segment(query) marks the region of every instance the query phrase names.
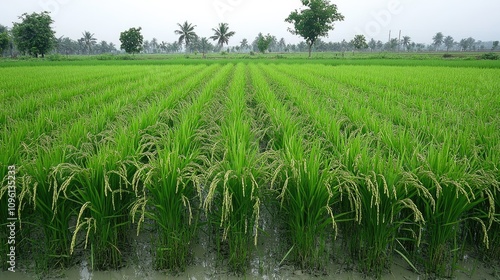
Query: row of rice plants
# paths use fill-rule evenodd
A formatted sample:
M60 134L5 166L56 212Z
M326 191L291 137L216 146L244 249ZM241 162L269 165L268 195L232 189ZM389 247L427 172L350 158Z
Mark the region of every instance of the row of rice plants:
M290 253L297 264L304 269L324 269L329 260L323 256L328 255L327 242L337 230L337 220L345 217L351 210L345 212L337 207L341 202L342 197L355 208L357 207L354 186L338 164L325 155L321 147L321 140L314 140L306 125L298 116L298 112L293 113L283 104L276 97L261 71L254 65L249 66L256 98L259 105L264 107L269 117L272 128L268 132L272 140L273 148L279 152L279 166L273 176L273 190L277 192L283 216L283 221L287 227L287 235L291 245Z
M9 121L9 124L4 126L1 136L1 142L2 146L6 152L1 154L2 160L0 164L10 164L19 163L23 152L22 146L35 144L45 137L54 137L51 133L62 133L62 135L74 135L74 133L63 133L68 128L78 127L78 122L88 115L93 115L97 116L101 115L116 116L113 112L120 109L126 105L131 98L133 100L143 95L135 94L131 91L143 87L142 83L124 84L119 81L116 83L100 84L102 83L88 85L90 88L94 86L103 88L100 94L91 93L85 98L74 100L66 106L55 108L48 108L37 113L36 118L32 119L29 118ZM101 118L101 122L97 123L101 129L106 122L111 121L111 119ZM129 98L124 98L123 92L129 92ZM2 178L7 173L1 173ZM82 138L85 134L76 137ZM41 96L40 100L45 100ZM41 87L38 91L42 91Z
M108 122L114 122L113 118L121 112L121 117L128 115L132 120L134 109L131 105L151 96L155 89L162 89L162 83L150 83L151 87L143 87L143 91L139 93L132 91L119 95L115 90L111 93L119 98L113 103L101 106L106 108L107 113L103 114L98 111L94 111L89 118L80 117L75 123L64 132L64 127L60 127L61 131L61 136L42 143L37 143L30 148L29 158L20 160L24 179L23 184L23 190L31 194L26 201L32 201L32 205L23 212L29 214L32 208L41 219L33 221L37 226L42 225L44 229L44 234L47 242L42 243L47 245L47 251L45 255L50 257L45 260L41 258L44 263L41 267L65 265L69 264L69 250L71 238L68 238L70 217L76 215L73 210L74 206L67 198L56 203L59 195L63 195L49 182L50 173L57 164L65 162L70 155L77 151L76 155L88 152L89 145L82 144L82 140L86 139L88 134L96 134L101 132L105 124L110 126ZM184 79L186 75L175 76L178 82ZM71 156L70 161L78 161L75 156ZM163 74L156 77L163 81ZM95 98L98 105L100 100ZM197 71L196 67L190 71ZM96 138L96 142L103 141ZM69 202L71 206L65 207ZM41 237L35 237L37 241ZM90 150L95 149L90 146ZM52 226L51 223L58 225Z
M55 84L47 84L31 79L35 73L23 69L24 76L22 80L15 80L15 84L10 84L4 89L9 93L17 94L9 97L5 96L4 99L10 106L5 106L0 109L0 124L4 124L8 120L8 127L15 126L18 122L31 120L37 116L37 113L47 108L64 108L64 106L74 106L74 102L81 104L86 104L86 99L94 97L94 92L109 92L111 88L116 88L116 84L126 84L130 85L135 82L144 80L146 76L144 72L132 72L129 68L127 71L120 69L111 76L105 75L106 68L96 68L91 72L87 68L84 73L77 71L78 77L71 79L62 73L57 76L46 75L44 81L48 81ZM47 68L40 68L35 71L43 73L47 71ZM31 86L26 86L26 80L29 80Z
M259 131L252 130L250 118L247 111L245 91L246 84L245 75L245 66L241 63L235 66L235 72L228 88L228 95L223 98L224 105L223 116L217 136L212 138L213 154L210 159L210 167L207 171L206 177L208 181L206 187L208 191L204 202L204 206L210 222L215 229L219 251L227 243L228 257L228 263L230 270L238 274L243 274L247 271L253 250L253 245L257 245L260 211L264 191L260 190L270 177L268 171L268 165L266 154L259 153L258 137Z
M431 180L437 182L435 198L438 202L438 212L427 213L426 218L431 220L431 237L428 243L428 250L429 257L424 262L428 269L440 275L448 276L453 274L459 254L463 247L463 242L457 245L452 245L460 234L471 233L472 236L483 236L483 238L476 238L478 242L483 241L488 248L488 236L496 234L490 230L486 233L486 225L491 225L494 212L493 203L491 199L494 188L498 186L498 182L495 178L495 170L488 167L488 162L483 160L479 151L498 142L498 133L491 129L490 117L483 119L479 117L466 118L448 117L454 115L461 116L463 111L452 109L439 120L442 110L431 104L429 110L435 112L434 122L415 122L414 129L420 131L426 128L432 132L432 143L426 143L430 147L419 154L426 154L423 159L414 157L413 166L421 165L420 170L416 170L422 181L427 180L427 186L431 187ZM446 98L457 104L461 103L456 99L464 101L464 94L457 90L454 82L443 80L442 84L448 85L448 89L440 89L445 91L456 90L456 94ZM382 104L373 97L371 101L372 106L380 108L387 108L388 104ZM493 141L487 143L483 141L482 146L477 147L477 135L482 135L478 138L488 138ZM487 113L482 113L481 116L490 116L492 109L486 104L483 108ZM409 96L405 99L406 104L416 103L420 101ZM378 120L371 123L373 128L379 127L382 121ZM483 100L489 100L489 92L485 91ZM430 92L435 96L443 95L443 92ZM412 117L404 117L403 121L410 122ZM447 217L447 220L437 220L436 217ZM447 247L451 246L451 254L447 254ZM490 80L491 87L498 86ZM426 203L422 201L422 208L426 207ZM480 125L488 121L490 125ZM474 223L464 223L473 219ZM490 154L499 153L491 150ZM440 187L445 189L441 194ZM383 95L381 91L376 95ZM455 209L461 209L458 213ZM437 234L438 231L444 234Z
M94 108L110 112L106 114L102 114L97 111L89 110L88 118L83 116L75 120L72 126L53 127L55 132L63 135L61 137L45 135L43 125L25 123L25 127L21 126L11 134L6 133L3 144L13 144L5 148L9 151L4 154L5 163L15 164L19 166L19 172L18 177L22 178L19 182L19 186L22 191L19 204L25 209L20 214L21 222L26 218L27 225L34 224L35 228L39 225L43 226L43 236L31 236L30 238L39 239L44 238L45 242L47 259L36 259L45 263L39 265L43 267L50 263L56 267L62 265L68 265L69 256L68 251L70 239L67 225L72 211L71 207L63 207L67 204L61 203L59 212L54 210L55 202L54 193L50 186L49 177L50 170L56 165L65 161L68 145L77 145L90 133L96 133L102 130L105 124L110 121L122 110L124 105L131 101L131 97L137 100L145 95L138 95L134 93L127 95L118 95L114 91L102 96L116 97L113 103L98 105L103 102L98 95L89 100L91 106L95 104ZM59 115L63 120L75 114L74 108L68 108ZM39 131L40 136L34 139L30 137L23 137L24 133L29 133L30 129ZM38 217L34 220L30 220L30 216L34 212ZM25 208L26 203L32 204ZM16 136L10 139L9 135ZM26 232L32 231L29 227ZM21 146L24 151L21 154Z
M438 148L434 145L423 151L414 150L406 151L397 151L401 154L414 155L410 163L411 173L416 174L421 182L432 192L434 199L430 201L426 199L419 199L419 203L425 218L431 224L427 226L431 233L427 235L428 259L424 261L428 271L434 272L440 275L451 275L454 271L460 246L456 245L449 250L454 253L446 258L444 246L454 246L450 243L458 238L458 230L465 219L475 219L479 224L479 234L486 231L484 224L479 218L486 216L476 213L469 218L469 210L476 209L476 205L485 201L491 194L489 186L497 184L490 174L481 170L465 169L463 163L456 163L454 154L449 154L451 139ZM337 100L347 97L356 96L360 99L347 98L344 108L351 109L350 116L354 118L357 114L360 122L371 123L370 128L382 134L389 135L392 130L381 131L384 122L369 110L360 108L356 110L352 105L361 103L363 99L360 95L347 95L338 96ZM428 154L428 158L422 160L421 154ZM448 220L437 220L436 217L444 217ZM436 212L434 209L433 200L437 203ZM440 177L436 179L435 172L438 172ZM449 170L437 170L441 167ZM456 207L458 202L463 207ZM365 112L366 114L360 116L360 112ZM434 164L432 168L427 162ZM451 230L441 230L445 227ZM410 143L413 139L406 139ZM443 185L445 191L441 192ZM435 182L438 186L432 186ZM324 83L330 85L329 81ZM490 207L490 218L492 209ZM439 235L438 231L444 234ZM406 133L409 137L411 134Z
M415 86L410 84L406 90L401 85L410 71L415 72L410 68L382 71L385 75L376 75L374 70L367 71L366 69L356 71L356 78L353 71L342 71L342 75L335 75L335 79L347 84L351 87L362 91L365 98L359 100L371 107L376 108L377 112L388 117L396 124L401 124L405 126L410 126L426 137L427 141L444 142L447 135L443 132L451 132L456 140L452 143L461 157L475 157L477 153L482 151L477 147L482 144L472 140L480 137L487 137L492 133L486 129L491 127L491 119L495 115L491 91L499 87L494 82L495 77L492 71L481 72L482 80L488 87L476 87L473 91L470 85L477 84L478 70L471 70L438 68L441 79L437 80L434 76L432 81L441 85L437 88L433 87L415 93ZM425 71L413 73L412 77L417 76L421 80L429 78ZM313 69L318 75L331 79L333 76L320 73ZM479 113L477 108L489 108ZM393 77L388 81L387 72ZM381 98L386 102L378 102ZM485 123L477 122L482 119ZM441 126L447 127L445 131ZM441 97L447 94L446 98ZM387 106L388 102L392 106Z
M381 147L372 148L370 144L374 141L372 135L361 135L354 132L346 133L346 129L356 129L344 123L344 129L331 119L348 121L339 111L331 110L328 100L323 100L319 93L315 96L306 93L311 90L299 81L293 80L270 66L265 68L271 80L283 89L279 91L285 99L289 99L299 111L303 112L314 126L314 136L319 137L326 137L324 145L332 147L327 151L329 155L347 168L344 172L350 183L357 186L356 192L360 199L357 205L359 213L357 219L342 226L344 238L363 271L380 276L392 263L392 255L400 232L406 224L422 223L421 213L417 210L412 198L422 186L411 186L419 189L403 189L409 182L400 162L390 156L385 156ZM353 211L352 206L348 205L344 212ZM404 216L399 216L402 210L407 210L408 214Z
M146 146L154 147L154 153L148 152L149 163L137 170L136 176L143 185L134 187L137 197L132 207L132 218L138 222L137 233L151 221L157 234L157 240L153 241L155 250L154 259L154 269L168 269L172 271L183 271L189 262L189 251L192 240L196 233L199 217L200 199L202 171L201 166L205 160L201 151L202 141L201 135L206 121L203 117L206 109L211 107L214 99L227 82L232 65L227 65L216 72L211 69L215 76L206 82L198 96L193 97L192 101L188 104L180 105L178 118L174 121L172 127L165 126L148 137L149 142Z
M155 100L146 108L139 111L129 123L117 124L112 130L108 140L99 144L89 154L82 149L83 156L75 155L83 159L80 164L62 164L55 168L54 172L58 175L59 184L70 189L71 197L80 210L76 222L71 244L70 253L74 251L77 246L76 242L80 231L85 232L85 244L84 249L90 246L89 254L91 267L95 269L119 268L123 263L123 253L129 243L128 229L130 224L130 208L136 197L138 187L133 185L135 171L143 167L135 165L141 154L140 135L141 131L156 123L158 114L166 110L171 110L179 105L179 101L193 92L208 75L212 74L215 67L208 68L187 80L181 80L184 84L177 88L173 88L166 97ZM136 137L129 137L130 133ZM153 83L153 87L158 86ZM145 92L149 92L146 87Z

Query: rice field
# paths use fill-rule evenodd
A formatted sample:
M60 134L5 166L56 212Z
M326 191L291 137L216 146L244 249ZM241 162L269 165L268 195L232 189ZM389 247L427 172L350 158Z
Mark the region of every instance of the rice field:
M408 270L423 275L452 278L459 269L458 262L468 254L498 267L500 255L500 68L460 67L386 65L332 65L317 63L244 62L230 60L218 63L161 64L27 65L0 67L0 177L2 181L0 195L0 250L2 270L8 270L9 238L8 218L10 167L16 167L16 257L22 265L42 272L70 267L83 258L93 270L118 269L126 265L134 240L146 235L152 247L150 269L183 272L193 261L192 247L200 236L205 236L217 254L220 266L237 275L248 274L251 259L258 258L259 241L269 234L267 224L275 225L281 236L275 263L291 265L309 273L324 272L330 261L350 263L356 270L376 279L390 273L394 258L403 259Z

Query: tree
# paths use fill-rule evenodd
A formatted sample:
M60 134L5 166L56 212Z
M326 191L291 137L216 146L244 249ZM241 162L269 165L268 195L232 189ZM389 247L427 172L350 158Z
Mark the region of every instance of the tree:
M150 53L151 44L150 43L148 40L146 40L143 42L143 46L142 48L145 53Z
M140 27L138 28L130 28L129 30L125 31L120 34L121 49L123 49L128 53L138 53L142 50L143 40L143 36L141 33L142 28Z
M159 45L158 40L157 38L153 38L150 43L151 48L153 53L157 53L158 51Z
M108 44L109 52L114 53L116 51L116 47L114 43L112 42L111 42Z
M312 47L318 38L328 36L328 32L334 29L334 21L344 21L344 16L339 13L335 4L330 4L329 0L302 0L302 4L308 8L300 11L294 10L285 20L285 21L294 25L293 29L289 28L288 31L295 35L298 35L304 38L309 48L309 59L311 56Z
M351 42L355 49L359 50L368 48L368 44L366 43L366 39L364 35L355 35L354 40L353 38L352 42Z
M409 36L404 36L402 42L403 45L409 53L411 46L411 37Z
M243 39L240 43L240 48L243 52L243 50L247 50L249 47L248 41L247 39Z
M498 47L499 43L499 41L495 41L493 42L492 51L496 49Z
M0 33L0 55L2 55L4 50L7 49L7 48L9 44L9 37L7 31L5 31Z
M472 37L468 37L470 38L462 39L459 44L464 52L472 48L475 43L475 39L472 38Z
M432 38L433 40L433 45L434 45L436 50L443 44L444 36L442 33L443 32L439 32Z
M265 53L266 50L268 50L273 38L271 37L274 37L269 34L265 36L264 37L262 33L259 33L257 39L257 47L258 49L261 53Z
M446 36L448 37L444 38L444 42L443 40L445 47L446 45L446 51L448 52L450 48L452 48L454 46L455 42L454 43L454 38L450 36Z
M386 50L395 51L399 44L399 42L397 38L393 38L388 42L387 42L385 46Z
M284 52L286 48L286 43L284 38L281 38L279 42L278 43L278 47L280 52Z
M216 41L219 46L219 48L222 48L224 44L228 45L228 42L229 38L235 35L235 31L229 31L228 24L226 23L220 23L218 27L211 29L215 32L214 36L212 36L209 38L215 41Z
M371 51L374 51L377 47L377 43L373 38L369 41L368 45Z
M55 31L52 30L51 25L53 21L48 12L39 13L33 13L29 15L25 13L18 18L23 22L19 23L14 23L12 30L14 40L19 50L24 53L38 57L38 55L45 56L45 54L54 48L56 40L55 35Z
M82 33L83 37L82 38L89 55L91 54L92 47L97 44L97 40L98 39L94 38L94 34L87 31L85 31Z
M181 25L180 23L176 24L178 25L180 29L178 30L174 30L175 34L180 35L180 36L178 40L179 44L182 44L184 42L186 48L186 52L187 52L191 41L198 37L196 33L194 32L194 28L197 26L191 24L186 21Z
M213 49L213 45L210 43L206 37L202 37L200 41L199 42L199 49L202 53L203 58L207 57L205 55L205 54Z

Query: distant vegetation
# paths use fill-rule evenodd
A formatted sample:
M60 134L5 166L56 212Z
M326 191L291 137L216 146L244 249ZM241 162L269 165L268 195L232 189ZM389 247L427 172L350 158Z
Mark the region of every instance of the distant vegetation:
M350 40L345 39L339 42L328 42L321 39L334 29L334 22L344 20L343 15L337 10L337 6L326 0L304 1L305 8L299 11L293 11L285 20L294 26L289 29L291 33L302 37L304 41L297 44L286 43L284 38L279 39L271 34L259 33L251 43L247 38L236 44L230 44L230 39L236 32L229 29L229 23L220 23L213 29L214 35L205 37L199 36L195 30L197 26L187 21L178 25L179 29L171 31L180 36L178 41L170 42L161 41L156 38L141 40L140 45L130 49L126 45L116 46L113 42L99 41L90 31L84 31L81 38L74 39L63 36L55 37L55 33L51 27L53 21L47 12L41 13L23 14L20 18L22 22L14 24L13 29L0 25L0 54L7 57L16 57L20 55L43 56L47 54L72 55L78 55L119 54L124 52L150 54L172 54L184 52L188 54L202 53L203 58L207 53L215 52L238 53L270 52L275 53L320 52L340 52L344 53L356 51L361 52L431 52L452 51L457 52L494 51L498 50L498 41L485 42L469 37L457 41L451 36L438 32L432 38L432 44L427 44L415 42L407 34L397 38L390 38L387 42L366 38L362 35L358 34ZM28 34L35 31L26 29L27 25L36 29L36 39ZM202 38L207 38L216 41L216 46Z

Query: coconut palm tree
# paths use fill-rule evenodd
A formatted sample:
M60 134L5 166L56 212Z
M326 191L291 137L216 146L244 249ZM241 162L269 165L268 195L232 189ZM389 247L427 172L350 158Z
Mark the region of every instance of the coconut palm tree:
M196 33L194 32L194 28L197 26L191 24L186 21L181 25L179 22L178 25L180 29L178 30L174 30L175 34L180 35L178 42L181 44L184 42L186 49L186 53L188 50L188 48L190 44L194 39L198 37Z
M236 34L235 33L234 31L229 31L228 24L226 23L220 23L218 27L212 29L215 33L215 35L209 38L215 41L219 41L217 43L219 46L219 48L222 48L224 44L228 44L228 42L229 38Z
M240 43L240 49L243 51L248 49L249 48L249 44L247 39L243 39Z
M402 42L403 45L406 50L409 51L411 46L411 37L409 36L404 36Z
M98 39L94 38L94 34L87 31L85 31L82 33L83 37L81 38L85 47L88 51L89 56L90 55L92 47L93 46L97 44L97 40Z
M438 32L432 39L433 39L433 45L434 45L436 50L438 50L441 45L443 44L444 36L442 32Z
M109 46L109 50L112 54L113 53L116 51L116 45L112 42L111 42L107 45Z
M213 46L208 40L206 37L203 37L199 42L199 46L201 53L202 51L203 58L205 58L205 54L213 48Z

